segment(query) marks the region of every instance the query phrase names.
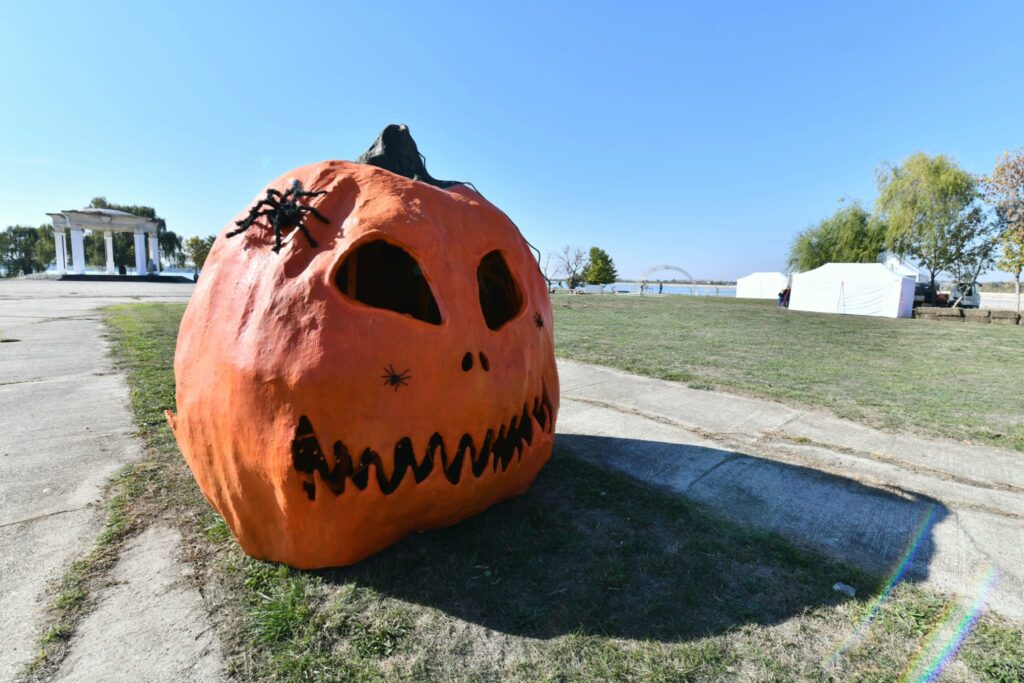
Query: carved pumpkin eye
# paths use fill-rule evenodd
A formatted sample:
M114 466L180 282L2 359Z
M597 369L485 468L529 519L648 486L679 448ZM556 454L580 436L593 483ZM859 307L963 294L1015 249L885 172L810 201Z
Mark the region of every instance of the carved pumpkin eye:
M360 245L348 255L335 276L335 283L344 295L370 306L392 310L438 326L442 321L438 306L430 287L418 262L402 248L377 240Z
M477 271L478 286L481 308L488 328L496 331L520 312L523 307L523 299L518 285L501 253L497 251L492 251L483 257Z

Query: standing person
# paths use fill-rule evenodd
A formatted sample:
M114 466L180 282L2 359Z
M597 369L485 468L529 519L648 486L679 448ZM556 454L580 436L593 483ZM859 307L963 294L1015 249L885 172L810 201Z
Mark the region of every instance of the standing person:
M786 284L783 290L779 294L779 306L788 309L791 294L793 279L792 273L789 273Z
M658 293L660 296L663 292L663 283L659 282Z

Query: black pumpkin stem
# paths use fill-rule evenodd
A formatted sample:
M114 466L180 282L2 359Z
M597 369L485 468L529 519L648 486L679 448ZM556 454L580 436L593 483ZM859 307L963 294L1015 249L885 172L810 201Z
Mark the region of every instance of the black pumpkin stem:
M403 124L390 124L382 131L370 148L357 159L357 163L363 163L375 166L410 179L430 184L443 189L456 185L466 184L460 181L441 180L433 178L427 171L424 157L418 150L416 143L412 137L407 126Z
M390 124L381 132L371 147L356 160L356 162L376 166L410 179L421 181L443 189L458 185L468 186L482 196L478 189L471 183L464 181L438 180L429 175L425 166L425 158L420 152L406 125L402 124ZM541 256L539 250L527 241L528 244L535 254L539 271ZM505 214L511 223L511 219Z

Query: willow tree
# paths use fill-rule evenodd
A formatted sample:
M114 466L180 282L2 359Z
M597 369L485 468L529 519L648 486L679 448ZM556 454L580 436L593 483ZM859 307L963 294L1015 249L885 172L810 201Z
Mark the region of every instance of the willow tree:
M979 196L976 179L953 160L943 155L932 156L919 152L909 157L900 165L882 167L877 174L878 196L875 213L887 224L886 247L901 256L912 256L928 272L933 288L939 274L955 266L965 252L965 244L972 240L979 242L989 238L985 230L979 230L976 202Z
M804 272L832 262L843 263L866 263L877 262L885 250L886 236L886 226L873 218L857 201L842 206L831 216L798 234L791 244L788 263L792 271Z
M157 225L157 238L160 254L173 263L180 261L182 256L182 238L167 228L166 221L158 215L153 207L138 205L122 205L108 202L104 196L91 199L90 207L118 210L155 221ZM134 266L134 237L131 233L115 232L113 236L114 258L115 266ZM106 261L102 234L86 235L85 246L87 261L101 265ZM150 255L155 262L155 255Z
M1020 286L1021 274L1024 269L1024 149L1017 149L1012 153L1006 152L998 159L992 175L985 181L985 191L986 199L1003 220L1004 226L1000 239L1002 254L996 266L1001 270L1013 274L1014 278L1018 313L1021 307L1021 290Z

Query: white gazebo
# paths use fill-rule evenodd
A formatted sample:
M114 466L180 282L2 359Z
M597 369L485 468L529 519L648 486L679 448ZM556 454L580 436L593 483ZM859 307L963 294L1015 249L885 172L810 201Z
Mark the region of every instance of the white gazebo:
M47 214L53 221L57 271L63 275L67 270L67 259L64 234L70 231L71 243L71 273L85 274L84 230L103 231L105 238L106 273L115 274L113 246L113 232L134 232L134 245L136 272L140 276L147 273L145 239L148 235L152 263L159 269L158 225L156 221L113 209L97 208L87 208Z

